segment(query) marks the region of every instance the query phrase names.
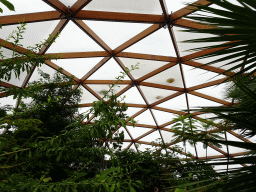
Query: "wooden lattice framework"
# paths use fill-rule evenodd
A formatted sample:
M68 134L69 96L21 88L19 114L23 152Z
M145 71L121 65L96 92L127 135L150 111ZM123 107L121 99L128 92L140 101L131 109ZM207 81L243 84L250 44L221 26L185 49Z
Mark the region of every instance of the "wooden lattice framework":
M157 106L164 102L172 99L182 94L185 94L188 113L190 113L189 102L187 94L191 94L220 104L226 106L231 105L230 102L223 100L198 92L198 90L208 87L216 85L222 82L225 78L204 83L191 87L187 87L182 67L182 64L194 67L200 66L202 64L189 59L215 50L204 50L181 57L172 26L176 26L184 28L206 28L211 26L199 24L181 17L192 13L197 10L189 5L171 14L168 11L165 0L159 0L163 15L140 14L132 13L110 12L94 11L84 10L82 9L94 0L79 0L71 7L67 7L58 0L42 0L46 3L56 10L55 11L41 12L25 14L5 16L0 16L0 23L4 26L17 24L20 22L30 23L57 20L58 24L51 34L53 36L57 33L62 31L69 22L73 22L77 26L100 46L105 51L85 52L78 52L62 53L61 59L103 57L103 59L81 78L74 77L77 86L82 86L98 99L102 99L100 95L88 86L91 84L111 84L113 80L88 80L88 78L96 72L106 63L112 58L116 61L123 70L125 70L125 66L119 58L131 58L156 61L164 61L169 63L137 79L132 76L133 75L128 73L129 79L118 83L126 85L117 95L125 94L131 87L136 87L144 100L145 104L136 104L128 103L128 107L135 107L141 109L131 117L135 117L143 113L144 111L149 110L154 120L155 125L135 124L136 127L151 128L151 130L134 138L127 128L126 130L130 138L123 141L129 143L128 148L137 143L151 145L150 142L143 141L143 138L153 132L158 131L163 141L162 131L172 132L167 126L173 123L171 120L163 124L158 123L153 110L157 110L169 113L178 114L188 114L183 112ZM113 50L91 29L87 26L83 20L108 21L142 23L152 24L152 25ZM165 24L171 22L171 25L166 25L176 54L176 57L174 57L125 52L126 49L162 28ZM180 66L183 88L153 83L145 81L151 77L171 68L176 65ZM160 99L153 103L149 103L140 86L152 87L162 89L176 91L176 93ZM208 159L227 157L233 157L242 155L247 152L243 152L230 154L227 145L227 152L210 145L210 147L218 152L222 155L208 156ZM223 72L223 69L210 66L205 66L201 69L219 74ZM60 67L54 61L46 60L45 64L56 70ZM29 75L27 75L20 88L25 88L34 70L34 67ZM46 47L43 47L38 54L51 55L55 53L46 53L51 44ZM232 135L245 142L251 142L232 131L227 131ZM209 1L203 0L199 0L195 3L210 5ZM16 86L6 82L1 82L1 86L7 87ZM192 158L204 159L204 157L198 157L196 145L195 148L195 154ZM198 115L203 114L197 112L191 113L194 118L199 119ZM84 103L79 106L84 107L92 106L92 103ZM11 44L4 44L5 49L11 48ZM72 75L67 71L63 70L62 73L65 75ZM26 52L26 49L20 48L20 52ZM169 143L167 147L172 148L172 143ZM1 38L0 43L5 42Z

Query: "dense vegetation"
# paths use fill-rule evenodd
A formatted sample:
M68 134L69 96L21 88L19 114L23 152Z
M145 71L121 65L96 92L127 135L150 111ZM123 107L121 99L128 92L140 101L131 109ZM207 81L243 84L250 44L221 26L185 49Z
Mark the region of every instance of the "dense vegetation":
M42 79L31 83L26 89L7 88L1 87L1 96L14 95L19 101L19 107L14 109L7 106L0 106L0 122L2 133L0 137L0 191L124 191L187 191L255 191L255 152L256 144L223 140L219 135L219 131L234 130L241 130L241 134L248 137L254 136L256 131L255 124L256 89L255 84L255 51L254 47L255 13L256 4L249 0L238 0L242 6L236 6L224 0L209 0L212 2L228 10L221 10L199 5L195 5L203 11L209 12L227 18L203 17L197 17L189 18L197 21L224 28L196 29L188 30L192 32L207 33L218 35L212 38L191 40L193 42L222 42L230 41L228 48L226 44L207 48L221 48L217 51L201 57L221 56L221 57L208 65L220 61L227 61L226 65L235 64L227 62L232 57L241 63L233 66L229 70L224 72L235 85L227 91L227 96L240 103L229 107L212 107L201 109L200 111L214 113L223 120L221 124L216 125L211 121L200 120L201 124L205 131L197 131L196 122L191 115L177 117L172 128L175 133L173 143L183 140L185 150L186 149L186 141L193 146L196 142L204 142L207 158L207 148L209 144L217 146L224 144L243 148L248 150L248 155L227 160L229 164L246 164L247 166L218 173L213 170L212 165L226 165L227 162L216 161L211 163L194 159L178 159L177 154L182 150L174 147L175 151L166 148L165 143L151 143L155 146L160 147L152 151L138 152L130 150L121 150L123 139L123 133L114 132L120 127L135 123L125 113L127 106L121 103L123 98L118 99L112 90L114 83L105 95L107 101L102 100L95 102L92 108L84 114L79 114L79 104L81 93L80 87L75 87L72 77L67 77L58 72L51 79L48 74L40 72ZM17 78L23 70L29 72L32 65L39 66L44 63L45 57L32 54L50 41L48 40L22 55L14 51L11 59L5 58L0 51L0 79L10 80L13 70ZM19 41L25 28L25 23L7 39L13 41L13 46L20 46ZM14 9L8 1L2 0L1 2L9 8ZM86 123L91 115L95 115L94 123ZM240 67L242 67L240 73L228 73ZM218 126L219 130L208 133L214 126ZM22 102L27 98L31 99L29 104ZM125 73L116 79L122 80ZM109 161L105 160L106 155L110 156ZM114 148L109 150L110 144L113 144ZM245 31L245 26L250 29ZM131 69L135 69L137 65Z

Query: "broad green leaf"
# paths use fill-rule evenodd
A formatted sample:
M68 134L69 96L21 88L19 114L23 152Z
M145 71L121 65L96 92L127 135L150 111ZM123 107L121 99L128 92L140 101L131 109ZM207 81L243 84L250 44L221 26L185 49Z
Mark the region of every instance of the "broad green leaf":
M182 189L179 188L175 189L175 192L186 192L186 189Z
M73 182L82 177L88 174L89 173L81 172L80 172L76 177L71 180Z
M7 0L0 0L0 2L4 4L9 10L14 11L15 11L13 4L11 3Z

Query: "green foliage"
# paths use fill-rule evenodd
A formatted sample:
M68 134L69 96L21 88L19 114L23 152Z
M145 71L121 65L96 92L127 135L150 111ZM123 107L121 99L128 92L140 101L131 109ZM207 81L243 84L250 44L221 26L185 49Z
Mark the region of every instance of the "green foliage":
M214 8L201 5L195 5L204 12L213 14L213 17L198 15L189 18L207 25L212 25L212 28L202 29L191 29L186 31L216 35L213 37L207 38L193 39L186 42L197 42L195 43L228 42L214 46L200 47L193 50L202 50L206 48L219 48L219 50L199 57L197 58L210 58L217 55L213 61L206 64L207 65L215 64L219 62L225 62L224 66L230 68L223 73L231 77L235 85L227 90L227 97L239 102L234 105L226 107L207 107L197 111L214 113L218 118L223 120L223 124L219 126L221 131L232 130L242 130L243 135L250 136L255 135L255 103L256 99L255 84L255 45L255 14L256 2L248 0L238 0L241 6L235 5L228 1L214 0L208 0L224 9ZM228 161L224 161L219 159L207 164L212 166L219 165L225 165L229 164L233 165L237 164L248 165L240 168L226 169L223 171L216 173L216 177L211 179L211 183L207 183L208 179L203 177L199 182L187 182L186 187L198 184L203 186L188 191L195 191L201 189L207 191L256 191L254 182L256 173L255 170L255 155L256 143L250 143L231 141L226 141L219 138L214 138L202 137L198 134L198 139L207 143L212 143L216 145L223 144L243 148L249 153L243 156L232 158L228 157ZM230 74L231 71L236 73Z
M200 56L196 59L205 58L209 58L214 56L218 56L212 61L207 63L206 65L214 64L220 62L226 63L222 67L226 67L230 68L223 73L229 76L235 77L243 75L243 76L248 77L256 72L255 56L256 58L255 44L256 40L255 35L256 31L255 24L256 23L255 16L255 11L256 5L255 1L249 0L238 0L240 5L233 4L232 2L225 0L208 0L219 7L214 8L210 6L205 6L200 4L192 5L199 9L204 13L211 14L214 16L200 15L198 14L194 16L185 16L188 18L200 23L200 24L213 26L211 28L197 29L184 30L188 32L193 32L205 34L210 34L214 36L204 38L192 39L184 42L201 43L214 43L218 42L221 44L196 48L192 50L203 50L209 48L221 48L217 51ZM233 74L230 74L231 71L237 71Z
M20 44L20 42L23 38L23 33L25 32L26 28L25 29L26 24L22 23L21 25L17 27L17 30L14 30L2 44L0 44L0 81L1 83L1 79L8 81L11 79L13 74L15 75L15 78L19 78L21 72L25 72L29 73L31 71L31 67L35 65L39 67L40 66L44 63L46 59L55 59L59 58L60 55L56 55L52 56L46 58L44 55L38 54L44 45L45 46L46 46L54 42L55 40L58 36L58 33L54 36L49 35L49 38L37 44L33 47L28 47L24 49L22 44ZM9 58L3 55L2 47L10 43L11 45L12 54ZM5 90L1 88L0 91L5 91Z
M11 3L7 0L0 0L0 4L1 3L10 10L13 11L15 11L13 4ZM0 13L3 13L3 10L0 6ZM2 25L1 24L0 22L0 29Z

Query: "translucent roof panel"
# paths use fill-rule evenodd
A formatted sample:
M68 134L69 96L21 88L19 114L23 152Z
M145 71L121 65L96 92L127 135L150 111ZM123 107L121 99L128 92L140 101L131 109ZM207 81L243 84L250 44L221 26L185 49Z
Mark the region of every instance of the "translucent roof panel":
M100 46L85 33L76 25L71 21L67 24L67 25L59 35L59 36L56 40L50 47L47 52L48 53L56 53L73 52L77 52L96 51L104 51ZM72 35L72 34L76 34L77 35Z
M166 29L161 28L154 33L143 39L134 45L133 45L127 49L125 49L125 52L141 53L146 54L157 55L170 56L174 57L176 56L175 52L170 36L169 31Z
M45 22L40 22L30 23L26 24L25 28L26 28L24 33L22 34L23 38L22 40L21 38L19 44L21 44L26 48L30 46L35 47L35 44L39 44L42 41L46 40L53 31L58 23L58 21L43 21ZM4 39L8 38L9 34L10 34L14 31L15 31L19 30L16 28L21 26L19 23L18 25L14 25L2 26L1 33L1 38ZM14 42L14 38L13 40L12 38L8 41L13 42Z
M3 14L7 16L7 15L11 15L24 14L37 12L50 11L54 11L54 9L50 6L41 0L32 0L34 1L28 0L21 0L23 1L17 0L12 0L11 2L14 6L15 7L15 11L11 11L5 7L4 6L0 7L3 9ZM29 5L30 6L25 6L25 5Z
M113 49L119 46L136 35L148 28L151 25L149 24L129 23L112 22L98 21L92 21L84 20L85 24L87 24L99 37Z
M151 14L161 14L162 12L160 5L158 0L139 0L141 1L134 0L107 0L109 1L101 0L94 0L87 6L82 10L86 10L104 11L113 12L119 12L132 13Z
M88 58L70 59L60 59L52 61L60 67L67 71L78 78L80 78L80 79L85 75L102 60L102 57L99 57L95 58Z

